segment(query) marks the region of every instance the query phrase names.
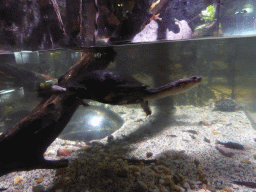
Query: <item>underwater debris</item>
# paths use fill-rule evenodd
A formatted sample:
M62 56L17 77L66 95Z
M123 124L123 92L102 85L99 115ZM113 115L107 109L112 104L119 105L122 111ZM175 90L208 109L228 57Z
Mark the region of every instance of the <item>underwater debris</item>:
M176 135L171 135L173 134L169 135L166 136L170 137L174 137L173 138L178 136Z
M194 159L194 164L196 165L197 169L198 167L200 163L201 162L197 159Z
M196 139L196 138L194 135L190 135L190 136L192 139Z
M243 185L247 187L254 188L256 188L256 183L255 182L241 181L234 181L232 182L238 185Z
M187 132L193 134L198 134L198 132L194 130L183 130L183 132Z
M217 140L216 139L216 144L219 144L225 146L227 148L235 149L240 150L244 150L244 146L238 143L232 142L228 142L224 143L226 142L221 142Z
M222 154L227 157L231 157L235 155L230 149L220 146L215 146L216 149Z
M210 123L204 121L200 121L199 124L200 125L206 126L210 126Z
M208 143L210 143L210 140L208 138L204 137L204 141Z

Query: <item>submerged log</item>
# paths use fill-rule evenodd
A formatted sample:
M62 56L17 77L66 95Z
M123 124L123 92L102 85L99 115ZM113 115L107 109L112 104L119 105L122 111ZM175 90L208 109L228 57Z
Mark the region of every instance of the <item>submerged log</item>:
M49 98L44 100L33 110L31 114L27 116L18 123L0 135L0 149L1 153L0 166L0 176L1 176L14 171L26 171L34 169L51 169L64 167L68 166L68 160L44 160L44 154L51 143L55 140L65 127L82 101L74 95L67 93L63 94L53 95ZM89 70L106 68L111 61L113 61L115 54L112 48L97 48L99 49L82 50L86 52L84 56L62 76L61 80L59 83L60 86L64 86L69 82L74 80L85 72Z

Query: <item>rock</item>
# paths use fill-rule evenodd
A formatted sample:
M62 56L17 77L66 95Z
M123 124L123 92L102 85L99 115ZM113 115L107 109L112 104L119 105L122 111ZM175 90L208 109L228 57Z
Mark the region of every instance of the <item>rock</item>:
M65 148L61 148L63 149L58 149L57 152L57 156L69 156L71 153L71 151Z
M230 99L222 99L218 101L215 104L215 109L213 110L216 110L226 112L232 112L239 108L237 104L234 100Z
M174 33L173 31L168 31L170 30L166 29L166 40L175 40L184 39L188 39L192 38L192 34L193 34L192 30L188 24L188 22L184 20L178 21L179 20L175 20L175 24L178 25L178 26L180 30L178 33Z
M144 29L140 32L133 38L132 43L143 42L157 41L158 27L158 23L156 21L152 20L149 24L146 25Z

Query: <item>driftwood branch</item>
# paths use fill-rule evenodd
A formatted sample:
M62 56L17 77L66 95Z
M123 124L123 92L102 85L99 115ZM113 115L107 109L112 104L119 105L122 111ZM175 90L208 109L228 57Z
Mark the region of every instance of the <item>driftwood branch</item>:
M32 113L23 119L18 123L0 135L0 150L2 155L0 161L0 176L15 171L26 171L41 168L46 169L59 168L68 166L68 160L45 160L43 155L51 143L55 140L65 127L82 101L75 96L65 92L65 94L53 95L49 98L42 101L32 112ZM86 71L90 70L106 68L111 61L113 61L115 54L112 48L99 48L95 49L83 50L84 56L73 66L69 69L67 73L63 75L59 83L60 86L64 86L68 83L75 80Z

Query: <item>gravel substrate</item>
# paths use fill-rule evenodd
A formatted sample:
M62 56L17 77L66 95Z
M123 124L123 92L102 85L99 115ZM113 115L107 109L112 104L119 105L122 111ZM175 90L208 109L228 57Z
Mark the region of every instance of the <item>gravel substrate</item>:
M60 159L57 155L58 148L68 148L72 154L66 158L70 159L70 165L67 169L53 170L36 170L24 172L11 173L0 178L0 188L9 188L5 191L77 191L98 192L102 191L117 192L121 191L126 192L147 191L151 192L178 191L249 191L256 191L251 188L233 184L232 181L256 181L256 161L253 156L256 150L255 131L242 109L235 112L227 112L213 111L213 104L204 107L184 106L177 106L175 110L167 108L165 110L152 107L153 114L147 117L138 106L107 106L112 110L121 115L125 122L123 126L110 137L88 143L82 142L74 142L57 139L48 149L44 156L49 159ZM225 156L216 149L216 140L223 142L233 141L243 145L245 150L229 149L234 155L230 157Z

